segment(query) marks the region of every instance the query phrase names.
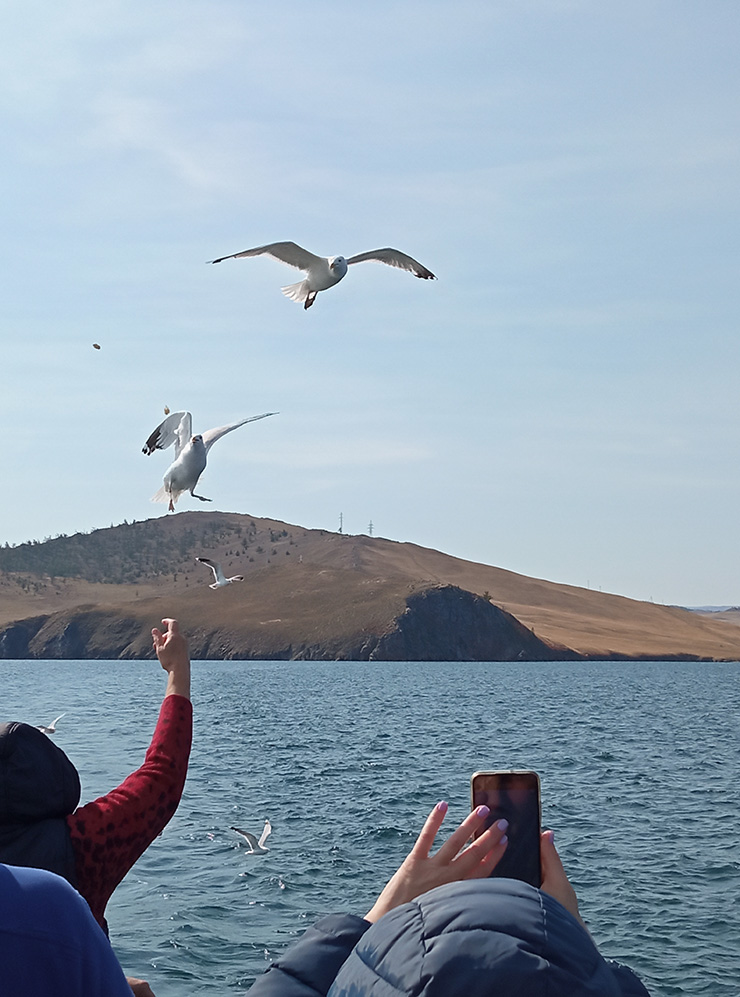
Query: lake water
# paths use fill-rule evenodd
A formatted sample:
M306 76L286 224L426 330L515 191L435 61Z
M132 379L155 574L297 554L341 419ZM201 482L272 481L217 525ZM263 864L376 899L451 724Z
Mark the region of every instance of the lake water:
M409 849L429 810L440 798L450 801L450 830L468 810L470 773L483 768L535 768L542 777L544 825L556 828L556 842L580 899L582 912L604 956L622 960L641 974L653 996L740 994L740 665L708 663L434 663L198 662L193 664L194 746L185 796L173 821L118 888L107 908L113 944L127 973L148 978L157 997L240 994L299 931L327 912L364 912ZM144 662L0 662L3 718L42 724L64 711L55 739L81 771L83 803L113 787L143 760L166 682L157 661ZM266 816L274 826L268 855L249 856L230 825L259 831Z

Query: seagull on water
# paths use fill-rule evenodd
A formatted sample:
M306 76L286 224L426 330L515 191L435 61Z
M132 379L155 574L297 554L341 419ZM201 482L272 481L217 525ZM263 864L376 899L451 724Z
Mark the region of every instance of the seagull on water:
M55 718L48 726L39 725L37 728L40 731L48 735L53 735L56 731L56 724L62 717L67 714L63 713Z
M213 573L215 581L208 586L214 589L225 586L231 583L244 580L244 576L240 575L236 575L228 578L225 576L220 563L203 557L196 557L196 560L209 566Z
M226 434L250 422L256 421L279 413L266 413L250 417L241 421L209 430L202 434L192 435L192 420L190 412L177 412L170 415L152 432L141 451L149 456L156 450L164 450L175 443L175 459L164 475L164 485L151 499L155 502L169 502L168 511L175 511L175 503L184 492L189 491L193 497L203 501L213 501L208 498L195 494L194 489L206 465L208 452L215 442Z
M263 844L270 834L272 829L269 820L265 820L265 824L259 839L259 841L253 833L234 827L230 828L244 837L249 845L249 850L248 854L261 854L266 853L270 850Z
M355 255L348 258L337 256L325 258L315 255L289 240L265 245L209 261L215 264L227 259L267 255L305 272L307 276L303 281L283 287L282 292L291 299L304 305L307 310L314 302L318 292L329 288L338 283L346 274L349 266L364 261L376 261L408 271L421 279L437 279L433 273L413 258L393 248L383 248Z

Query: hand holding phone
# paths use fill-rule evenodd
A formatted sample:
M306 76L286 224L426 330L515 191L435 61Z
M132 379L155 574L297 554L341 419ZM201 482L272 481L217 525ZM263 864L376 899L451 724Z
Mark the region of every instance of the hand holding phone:
M508 821L507 835L508 843L506 850L490 875L521 880L539 888L542 881L540 862L540 781L537 773L530 771L506 771L484 772L478 771L471 778L472 809L484 804L489 807L490 813L485 826L478 833L502 818Z

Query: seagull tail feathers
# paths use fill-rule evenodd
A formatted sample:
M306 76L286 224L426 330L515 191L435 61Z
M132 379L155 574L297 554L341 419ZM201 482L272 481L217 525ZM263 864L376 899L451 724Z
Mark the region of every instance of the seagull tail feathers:
M157 503L163 503L168 504L171 498L174 505L179 498L184 492L181 490L173 489L171 493L163 486L152 496L151 501Z
M282 287L281 290L284 295L294 301L301 303L306 301L309 291L307 280L303 280L296 283Z

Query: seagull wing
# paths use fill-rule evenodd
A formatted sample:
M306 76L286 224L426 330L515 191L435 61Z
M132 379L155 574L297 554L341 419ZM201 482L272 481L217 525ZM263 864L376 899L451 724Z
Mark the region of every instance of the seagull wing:
M244 837L247 841L253 851L257 849L258 845L257 838L251 832L245 831L235 827L230 828Z
M260 420L279 413L271 412L253 416L235 423L212 429L202 434L203 440L207 453L214 443L223 436L247 423Z
M156 449L165 450L174 443L177 457L192 436L191 417L190 412L177 412L168 416L153 432L147 440L141 451L150 456Z
M258 844L261 848L269 835L270 835L272 828L269 820L266 820L263 830L259 839Z
M67 714L65 712L54 719L50 725L48 725L52 728L55 727L56 723L64 716Z
M365 261L376 261L411 272L417 277L425 279L437 279L433 273L413 258L393 248L382 248L353 256L347 259L347 264L349 265Z
M267 255L277 260L303 271L308 271L318 265L326 264L326 259L309 252L293 242L286 241L269 244L237 253L210 261L210 263L219 263L226 259L250 257L262 255Z
M196 560L200 562L205 564L210 567L213 573L215 580L218 581L219 579L220 566L218 563L214 562L207 558L200 557L196 557Z

